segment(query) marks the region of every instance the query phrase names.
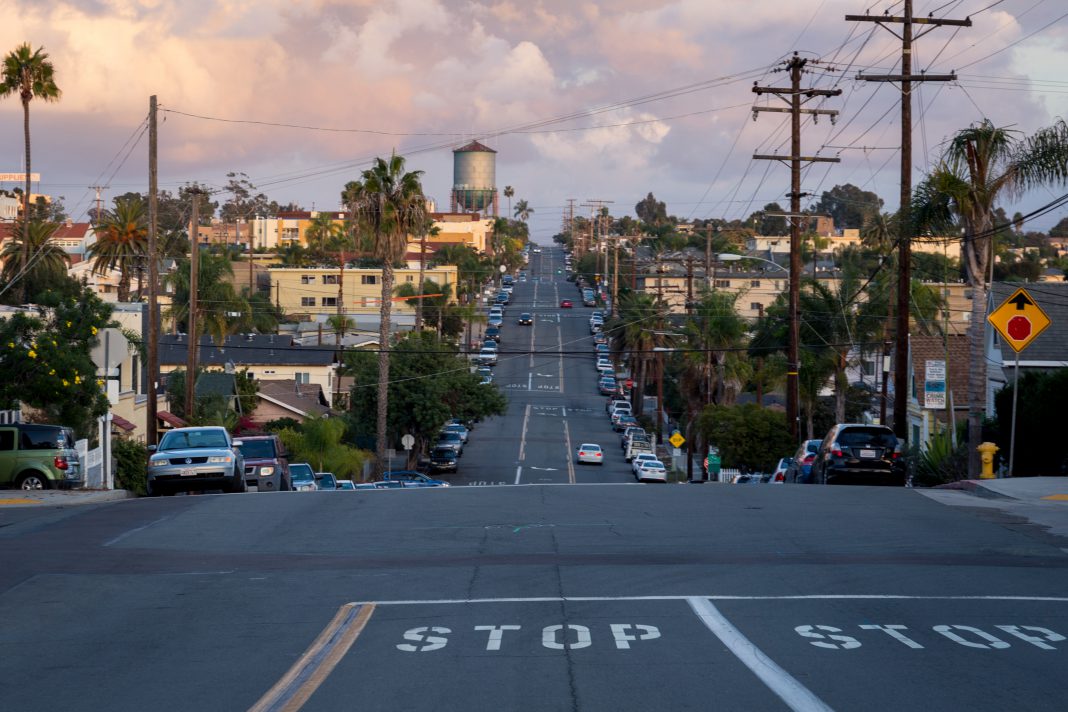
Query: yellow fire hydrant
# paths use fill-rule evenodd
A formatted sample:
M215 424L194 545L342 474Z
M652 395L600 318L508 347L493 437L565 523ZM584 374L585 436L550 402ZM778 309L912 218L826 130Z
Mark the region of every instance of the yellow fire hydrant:
M995 475L993 469L994 455L999 449L993 442L983 442L977 448L981 455L981 470L980 479L994 479Z

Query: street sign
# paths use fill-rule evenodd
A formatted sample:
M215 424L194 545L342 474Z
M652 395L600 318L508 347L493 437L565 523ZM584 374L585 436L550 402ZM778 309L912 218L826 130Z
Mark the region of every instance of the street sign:
M669 439L669 443L675 448L680 448L686 441L679 431L675 431Z
M942 360L927 360L925 364L924 399L924 408L931 409L944 409L946 405L946 362Z
M410 434L405 434L402 438L402 445L406 451L410 451L413 446L415 441L414 437Z
M999 333L1008 345L1017 353L1024 349L1050 325L1051 321L1044 311L1038 306L1025 289L1020 288L988 316L988 321Z

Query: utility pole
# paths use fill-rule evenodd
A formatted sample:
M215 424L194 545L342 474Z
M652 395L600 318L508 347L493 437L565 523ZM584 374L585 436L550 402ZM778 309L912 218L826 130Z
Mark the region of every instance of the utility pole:
M96 209L94 217L97 224L100 222L102 213L102 191L109 189L110 185L101 186L99 185L94 185L87 187L91 190L95 191L95 199Z
M601 242L599 226L602 221L603 213L608 205L615 202L611 200L597 199L589 199L581 206L591 208L590 229L590 244L595 247L599 247ZM605 267L602 273L602 277L601 284L605 283L607 276L607 251L605 257ZM600 256L598 255L595 261L595 269L600 268Z
M787 417L792 437L796 442L799 438L799 314L800 282L802 273L800 223L802 217L800 201L806 194L801 192L800 177L802 164L819 162L838 163L841 159L801 155L801 114L813 115L815 123L820 115L829 115L833 121L838 112L833 110L802 108L802 104L815 97L840 96L841 90L800 89L801 76L806 65L818 61L801 58L795 52L792 58L783 62L782 68L775 71L790 71L791 86L787 88L754 86L752 91L759 96L765 93L779 95L790 107L754 107L754 116L761 111L791 114L792 126L791 156L754 154L754 160L778 160L791 166L790 214L791 231L790 248L789 320L789 334L787 376Z
M159 278L158 243L158 127L157 120L158 108L156 95L152 95L150 99L149 122L149 178L147 254L148 260L148 321L146 346L148 398L146 404L146 445L156 445L158 440L157 423L157 393L159 377L159 356L158 352L159 326L158 286Z
M192 197L192 215L191 219L189 307L187 318L188 345L185 389L186 413L187 422L195 415L195 379L199 342L196 321L198 289L199 255L199 208L200 196L206 192L196 184L188 192Z
M904 12L903 16L881 15L845 15L845 21L875 22L902 40L901 74L872 76L858 74L856 78L865 81L900 83L901 90L901 161L899 227L899 260L894 369L895 388L894 411L894 431L899 438L908 440L907 422L909 325L910 321L911 254L912 227L911 222L912 160L912 121L911 100L912 82L935 81L956 81L955 73L943 75L912 74L912 43L937 27L944 26L971 27L971 19L957 20L913 17L913 0L904 0ZM930 27L913 35L913 25L925 25ZM900 24L902 28L900 35L887 25Z
M568 215L567 220L566 233L571 240L571 247L574 252L576 247L574 239L574 234L573 230L574 224L574 210L576 199L570 198L572 199L567 199L568 205Z
M610 316L614 318L618 315L618 293L619 271L619 243L623 236L617 236L613 243L614 268L613 273L611 305Z

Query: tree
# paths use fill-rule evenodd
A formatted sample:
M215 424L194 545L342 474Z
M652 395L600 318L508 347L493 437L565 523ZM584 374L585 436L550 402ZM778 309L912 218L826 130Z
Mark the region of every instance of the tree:
M610 342L611 351L617 359L626 356L629 360L635 385L632 391L632 405L635 416L641 416L644 412L644 395L648 366L652 359L654 347L665 345L664 338L654 333L661 322L661 307L653 295L640 292L632 292L619 299L619 318L608 321L605 326L605 332Z
M516 204L514 214L515 218L525 223L534 211L534 208L530 207L525 199L520 199Z
M883 201L876 193L864 190L854 185L848 183L844 185L837 185L828 191L823 192L820 200L814 207L815 212L830 215L834 220L835 226L839 229L857 229L862 228L869 217L880 212L883 206Z
M108 411L107 398L96 376L97 368L90 355L92 348L99 342L98 332L110 323L111 308L88 289L83 288L74 296L61 295L55 292L43 294L35 313L17 311L0 322L0 409L10 409L22 404L40 412L42 421L70 426L80 438L92 438L96 430L96 419Z
M1035 187L1068 182L1068 127L1062 119L1026 138L1017 137L1017 132L995 126L987 119L960 131L950 140L936 168L917 188L913 208L916 231L934 234L953 234L962 230L962 259L972 296L971 327L969 331L969 471L971 476L978 476L979 460L976 449L982 440L982 422L986 399L986 375L985 332L987 299L986 284L989 257L996 228L994 218L997 201L1002 197L1012 199Z
M18 46L4 58L2 73L0 77L0 99L17 93L22 104L25 153L25 186L23 196L23 229L29 225L31 217L30 209L31 179L32 168L29 111L31 101L36 98L46 102L54 102L59 100L61 92L54 79L54 68L43 48L33 50L29 42ZM29 249L30 241L24 238L22 245L23 249L22 263L28 265L30 258ZM25 280L20 287L24 302L28 289Z
M729 468L744 468L758 472L771 472L779 458L790 455L795 446L790 434L784 413L750 404L730 406L711 404L704 408L698 420L698 428L705 441L719 447L723 466Z
M143 201L116 198L114 210L106 211L96 229L97 241L88 248L89 255L93 262L93 272L101 275L117 268L120 274L117 292L118 302L129 302L131 278L135 271L139 273L146 267L148 222Z
M867 215L861 230L861 242L865 247L885 254L891 252L895 244L895 236L899 234L898 222L896 214L873 212Z
M227 336L237 332L243 324L249 324L251 320L251 309L248 302L238 295L229 279L232 275L232 264L226 256L204 251L199 252L199 265L197 312L197 333L189 338L197 338L206 333L211 335L216 343L222 344ZM175 328L188 332L188 316L190 301L189 278L190 258L180 259L175 270L163 279L174 288L172 304L165 315L174 320Z
M639 220L651 226L658 226L667 222L666 204L662 201L657 201L652 192L649 192L647 196L635 205L635 213Z
M4 283L4 292L20 280L27 285L26 298L27 302L42 289L66 277L66 271L70 256L50 239L58 227L55 223L34 221L23 227L17 226L14 232L19 237L8 242L0 254L0 259L3 263L3 271L0 277ZM28 264L23 260L26 254L32 255Z
M362 480L363 465L367 457L367 453L343 442L347 424L343 418L307 418L297 427L286 427L277 432L288 452L290 461L302 461L310 463L318 472L330 472L340 479Z
M422 171L405 172L405 158L394 154L387 160L377 157L372 167L362 172L361 180L350 182L345 189L345 203L349 205L355 221L373 238L373 255L382 261L382 300L379 337L376 445L376 469L381 474L386 462L390 359L390 323L394 277L394 263L402 258L407 248L408 235L418 233L427 223L426 200L421 183Z
M1061 219L1058 223L1051 228L1049 232L1049 237L1063 238L1068 237L1068 217L1066 217ZM1022 216L1018 212L1014 217L1014 225L1022 225Z
M410 332L391 349L392 379L388 384L389 414L384 431L379 430L377 418L372 418L379 397L374 353L347 350L344 355L343 373L354 378L350 402L360 404L360 408L350 408L347 415L358 435L383 437L395 447L403 434L410 434L417 440L411 455L413 459L423 452L448 418L476 419L504 413L507 405L505 398L495 386L482 385L479 378L470 371L468 363L450 346L440 341L433 332Z
M511 198L515 195L515 191L513 187L509 185L504 187L503 193L508 201L508 207L506 215L512 215Z
M748 219L749 223L756 223L756 229L758 234L767 236L768 235L774 236L787 234L789 230L786 218L781 215L783 209L776 201L765 205L761 211L754 212ZM780 215L770 215L767 213L780 213Z

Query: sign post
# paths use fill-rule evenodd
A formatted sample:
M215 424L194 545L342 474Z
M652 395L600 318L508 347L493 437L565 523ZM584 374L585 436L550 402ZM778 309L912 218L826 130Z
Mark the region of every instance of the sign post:
M1008 477L1013 476L1017 403L1018 397L1020 352L1024 349L1052 323L1049 317L1035 302L1024 288L1019 288L988 316L988 322L996 329L1006 342L1015 352L1014 384L1011 420Z

